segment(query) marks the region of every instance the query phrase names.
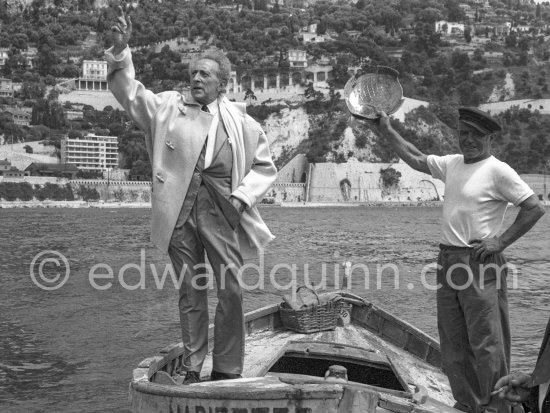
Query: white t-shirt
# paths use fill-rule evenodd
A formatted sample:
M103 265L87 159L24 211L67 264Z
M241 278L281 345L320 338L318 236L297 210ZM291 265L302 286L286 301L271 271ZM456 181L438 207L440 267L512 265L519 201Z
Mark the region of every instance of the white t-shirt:
M497 236L501 228L508 203L512 203L516 206L535 193L529 187L510 166L492 156L481 161L470 164L464 163L463 155L451 155L443 156L429 155L427 159L428 166L433 177L441 180L445 183L441 243L447 245L464 247L471 246L470 241L474 239L483 239Z

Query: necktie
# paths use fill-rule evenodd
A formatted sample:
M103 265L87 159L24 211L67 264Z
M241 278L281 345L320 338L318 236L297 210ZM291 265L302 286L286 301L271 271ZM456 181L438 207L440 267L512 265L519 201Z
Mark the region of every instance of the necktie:
M204 105L201 107L201 110L208 113L210 112L208 106Z

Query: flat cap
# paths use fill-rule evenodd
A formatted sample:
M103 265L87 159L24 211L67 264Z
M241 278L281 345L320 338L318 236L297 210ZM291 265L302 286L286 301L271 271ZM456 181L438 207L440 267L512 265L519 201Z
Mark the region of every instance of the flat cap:
M491 134L502 130L500 124L492 118L486 113L476 108L468 107L462 107L458 109L459 115L459 121L460 121L472 127L473 127L484 135Z

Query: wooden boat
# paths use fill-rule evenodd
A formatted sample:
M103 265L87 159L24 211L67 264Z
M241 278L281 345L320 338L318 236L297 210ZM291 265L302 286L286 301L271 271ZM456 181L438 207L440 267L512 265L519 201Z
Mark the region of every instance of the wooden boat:
M459 412L451 407L454 403L447 379L440 369L440 350L437 341L411 325L373 304L353 298L353 303L341 316L340 325L333 330L302 334L283 328L279 305L273 305L246 314L246 345L245 364L242 379L180 385L182 379L176 373L181 365L183 348L181 343L171 345L160 351L159 355L143 360L134 371L130 386L130 398L133 412L214 413L330 413L431 412L436 413ZM206 380L211 370L212 361L209 353L201 374ZM346 370L348 374L330 374Z

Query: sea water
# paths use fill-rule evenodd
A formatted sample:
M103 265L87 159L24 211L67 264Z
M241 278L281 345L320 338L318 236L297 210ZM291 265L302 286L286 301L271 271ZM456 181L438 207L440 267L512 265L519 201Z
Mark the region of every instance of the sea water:
M128 387L132 369L143 359L180 340L176 293L166 257L149 242L150 209L5 209L0 211L1 244L0 265L0 412L123 412L129 410ZM276 238L258 260L251 262L245 273L245 309L249 311L267 305L281 302L283 294L307 282L326 290L345 288L404 319L437 339L435 300L433 265L437 256L441 210L437 207L413 207L293 208L267 207L260 210ZM532 370L550 312L549 268L550 214L546 214L534 229L507 250L506 254L517 273L508 279L510 315L512 331L512 370ZM214 287L208 294L211 315L216 304ZM513 221L517 210L512 208L507 214L505 228ZM346 267L352 275L346 282Z

